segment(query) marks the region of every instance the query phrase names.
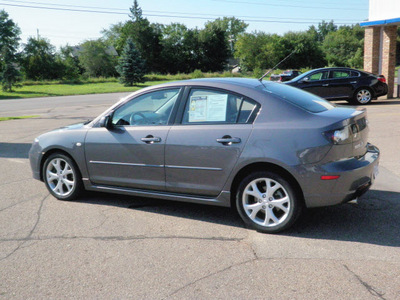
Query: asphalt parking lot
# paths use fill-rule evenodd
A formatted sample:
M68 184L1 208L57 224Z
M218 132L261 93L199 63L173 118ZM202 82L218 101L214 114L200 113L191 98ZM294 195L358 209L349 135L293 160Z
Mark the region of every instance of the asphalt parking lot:
M78 201L71 202L59 201L49 195L43 183L32 179L28 158L29 145L37 135L54 128L92 118L104 110L121 96L111 94L40 99L0 101L0 116L39 115L35 118L0 122L0 299L65 298L196 299L400 299L400 100L381 100L367 106L370 129L370 141L381 149L380 173L372 189L359 199L359 203L309 210L292 229L278 235L261 234L246 228L238 216L229 209L108 194L90 193Z

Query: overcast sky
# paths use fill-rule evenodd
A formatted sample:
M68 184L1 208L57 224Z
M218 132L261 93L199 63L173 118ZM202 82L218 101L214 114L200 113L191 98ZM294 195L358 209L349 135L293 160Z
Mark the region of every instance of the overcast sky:
M283 34L288 31L297 31L306 30L311 25L316 25L323 20L329 21L333 19L336 24L354 24L368 19L368 0L227 0L138 0L144 15L152 22L167 24L174 22L184 23L189 28L203 28L205 21L225 16L233 16L243 20L249 24L248 33L256 30L271 33ZM6 10L10 16L19 26L22 32L21 38L24 43L29 36L36 36L38 31L41 36L49 39L53 45L59 47L67 44L76 45L85 40L101 37L101 29L107 29L112 24L128 20L129 7L133 5L133 0L116 0L110 1L100 0L0 0L0 9Z

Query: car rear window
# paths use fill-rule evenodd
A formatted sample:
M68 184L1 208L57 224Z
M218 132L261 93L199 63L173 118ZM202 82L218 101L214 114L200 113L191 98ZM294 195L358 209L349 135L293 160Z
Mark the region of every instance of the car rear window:
M265 85L266 87L262 89L267 92L275 95L301 108L310 112L315 113L322 112L328 110L333 109L335 106L329 102L317 96L294 87L289 86L284 84L277 84L271 83Z

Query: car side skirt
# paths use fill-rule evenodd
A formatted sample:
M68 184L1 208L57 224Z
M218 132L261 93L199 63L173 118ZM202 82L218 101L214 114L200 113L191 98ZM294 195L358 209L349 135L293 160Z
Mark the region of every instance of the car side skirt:
M196 196L192 195L182 194L177 194L165 192L154 191L134 189L130 188L101 185L95 185L91 183L88 179L84 179L83 181L86 190L93 191L103 192L133 196L154 198L167 200L210 205L216 206L229 207L231 206L230 195L230 191L222 191L216 198L210 197Z

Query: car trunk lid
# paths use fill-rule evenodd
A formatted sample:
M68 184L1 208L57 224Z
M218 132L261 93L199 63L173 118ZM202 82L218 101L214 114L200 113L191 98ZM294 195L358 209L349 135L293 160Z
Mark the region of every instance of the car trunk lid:
M367 113L365 108L343 107L337 107L318 114L324 116L330 124L325 127L323 133L325 136L333 145L329 155L329 160L334 160L342 158L355 157L362 157L367 151L368 131L369 133L367 117Z

